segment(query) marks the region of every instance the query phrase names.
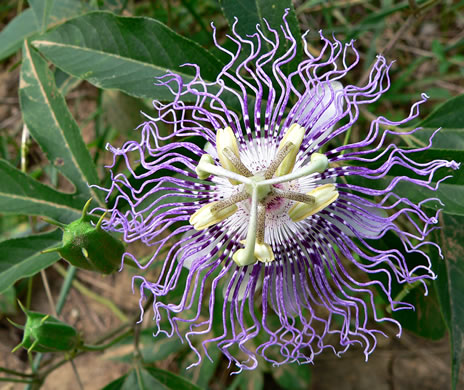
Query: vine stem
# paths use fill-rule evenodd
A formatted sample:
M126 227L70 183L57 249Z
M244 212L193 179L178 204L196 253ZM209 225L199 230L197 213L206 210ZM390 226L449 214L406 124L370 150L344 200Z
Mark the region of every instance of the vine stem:
M43 268L40 272L43 283L48 301L49 301L50 309L52 311L53 315L58 316L58 315L51 291L46 274L44 269Z
M128 317L110 300L95 293L83 285L83 284L76 280L72 280L72 285L82 294L102 304L110 309L113 313L116 316L123 322L128 322ZM60 275L65 276L66 272L63 267L58 264L54 264L54 267Z
M3 372L12 375L14 375L26 378L31 378L34 376L31 374L27 374L23 373L13 370L2 367L0 367L0 372Z
M72 367L74 373L80 390L84 390L84 387L79 374L76 366L73 360L70 360L70 363Z
M0 377L0 382L8 382L23 383L27 383L28 385L28 386L32 384L37 383L37 381L32 379L13 378L5 377Z
M75 356L76 357L81 355L89 351L102 350L116 343L129 334L133 331L134 324L136 325L139 318L139 314L138 314L124 324L113 330L99 339L96 343L102 342L112 336L129 327L133 327L127 331L106 344L101 346L97 345L88 345L84 344L85 348L80 350ZM56 363L45 371L41 376L42 380L43 380L52 372L67 362L68 362L68 358L63 358L62 360ZM151 296L144 305L143 310L145 312L153 302L153 297Z
M66 273L64 281L61 288L58 300L56 307L56 312L58 316L60 315L65 303L71 287L72 286L72 282L75 276L77 270L74 266L70 265ZM35 375L43 357L43 353L38 353L35 357L32 366L32 371ZM25 388L25 390L29 390L33 389L30 382Z
M84 344L78 347L84 351L101 351L106 349L110 347L123 339L129 335L133 332L133 329L130 329L120 335L109 342L105 344L98 345L94 345Z

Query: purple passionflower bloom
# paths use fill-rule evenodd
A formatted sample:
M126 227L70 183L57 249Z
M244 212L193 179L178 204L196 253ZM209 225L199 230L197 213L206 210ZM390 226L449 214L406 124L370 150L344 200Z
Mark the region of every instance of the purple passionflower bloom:
M124 254L144 270L157 261L163 264L155 281L138 275L141 306L148 293L154 296L153 310L158 331L185 338L200 360L208 345L215 344L240 370L256 368L258 355L275 364L290 362L310 363L326 347L340 354L354 344L361 345L367 358L376 346L376 336L383 333L375 328L375 322L392 322L401 327L394 319L380 317L374 306L374 294L381 294L392 310L413 309L411 304L395 301L391 283L406 284L421 281L427 294L426 280L435 278L429 258L423 250L427 235L437 223L437 215L429 216L422 208L426 200L417 204L395 192L398 182L435 190L434 173L441 168L459 168L454 161L437 160L426 163L416 163L413 158L431 146L403 149L390 141L398 136L398 127L418 117L420 104L426 101L426 96L412 106L408 117L398 122L379 116L362 134L362 141L332 147L357 121L360 106L376 102L389 87L389 64L379 54L366 83L352 86L344 78L360 61L352 42L346 44L320 36L322 48L318 56L304 46L305 57L291 73L285 73L286 66L296 57L297 44L284 17L280 35L266 23L250 36L240 36L233 25L230 39L236 50L230 51L214 43L231 58L213 83L203 81L198 65L186 64L196 70L194 80L184 83L180 75L170 72L157 81L172 91L173 101L169 103L154 102L155 113L140 126L141 141L129 141L120 148L109 147L116 157L123 157L130 175L113 173L111 188L104 190L115 199L107 229L123 233L125 242L140 242L153 248L151 259L144 262L129 253ZM377 243L389 231L400 237L405 251L377 249ZM384 178L396 166L411 174L395 177L385 185L361 186L355 176L370 184ZM409 266L403 252L423 254L423 265ZM170 299L175 288L183 291L176 302ZM220 325L221 332L212 333L213 320ZM407 224L407 230L395 223L400 219ZM263 33L262 28L273 34L273 40ZM284 42L289 49L279 54ZM401 133L414 134L420 128Z

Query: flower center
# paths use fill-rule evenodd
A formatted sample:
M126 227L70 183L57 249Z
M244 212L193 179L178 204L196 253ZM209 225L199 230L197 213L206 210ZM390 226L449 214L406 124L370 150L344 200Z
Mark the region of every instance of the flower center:
M216 165L214 160L208 153L202 156L196 170L200 180L213 175L229 179L232 185L240 187L240 191L226 199L210 203L202 207L191 216L190 222L196 230L201 230L218 223L234 214L238 210L237 203L247 200L251 200L250 213L246 239L242 241L244 248L238 249L233 256L233 260L240 266L253 265L256 261L269 262L274 260L274 254L270 245L264 242L265 237L266 205L275 198L284 198L296 202L287 213L294 222L300 221L322 210L338 198L338 192L333 184L326 184L315 188L307 194L280 189L280 184L288 182L317 173L323 173L328 168L328 160L325 155L318 153L313 153L309 163L304 166L294 170L295 161L304 136L304 128L294 123L288 130L282 140L275 156L266 170L253 175L241 161L237 141L235 136L230 128L218 130L216 141L217 150L221 166Z

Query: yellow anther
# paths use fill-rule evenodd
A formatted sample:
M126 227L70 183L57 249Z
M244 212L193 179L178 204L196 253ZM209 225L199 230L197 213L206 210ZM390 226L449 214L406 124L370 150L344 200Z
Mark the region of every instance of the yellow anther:
M278 151L282 149L287 143L291 143L293 147L283 160L277 169L275 176L282 176L292 172L295 164L296 158L305 134L305 129L299 125L295 123L287 130L284 136L279 145Z
M213 213L212 209L217 202L212 202L202 207L198 210L190 217L189 221L192 226L197 230L203 230L210 226L214 225L224 220L234 214L237 210L237 206L234 204L217 211Z
M240 173L234 165L226 155L225 150L226 149L230 150L240 161L239 151L238 147L237 140L234 133L230 127L223 129L218 129L216 137L216 146L219 159L222 167L228 170L236 173ZM233 179L229 179L229 180L234 186L240 183Z
M316 188L309 192L307 194L315 198L314 204L310 204L298 202L294 204L288 213L290 217L294 222L298 222L308 217L317 213L325 208L337 200L339 194L334 184L326 184Z

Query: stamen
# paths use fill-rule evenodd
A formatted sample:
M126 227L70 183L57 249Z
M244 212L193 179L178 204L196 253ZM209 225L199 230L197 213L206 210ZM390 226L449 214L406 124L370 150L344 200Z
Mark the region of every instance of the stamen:
M264 242L265 226L266 206L261 202L259 202L258 205L257 219L257 223L256 242L259 244L263 244Z
M223 152L226 158L232 163L234 167L237 172L238 173L246 177L250 177L253 175L252 174L248 169L242 162L233 152L232 150L228 148L224 148Z
M243 191L233 195L226 199L219 201L215 202L214 207L213 205L210 212L214 214L219 212L224 209L241 201L246 200L249 196L247 192Z
M267 263L273 261L275 258L271 246L265 243L264 244L265 228L266 206L260 201L258 204L257 226L256 237L256 241L254 251L254 256L258 261Z
M311 156L311 162L305 166L300 168L295 171L283 176L271 178L272 179L265 180L259 183L261 185L272 185L286 182L294 180L317 172L320 173L324 172L328 166L328 160L326 156L322 154L318 153L313 153Z
M285 147L287 143L291 143L294 146L279 165L276 172L276 176L283 176L289 173L293 170L295 164L296 158L303 140L304 139L305 129L298 124L294 123L286 132L284 136L279 145L279 150Z
M210 226L214 225L226 219L232 215L236 212L238 208L236 204L231 205L220 209L214 212L212 210L218 202L213 202L203 206L192 215L189 220L190 224L198 231L203 230Z
M218 129L216 135L216 147L218 155L219 160L222 167L231 172L240 173L236 168L236 164L234 164L230 158L226 156L225 151L227 149L234 155L237 160L240 160L239 156L239 152L237 140L233 131L229 126L224 129ZM235 185L239 184L235 179L229 179L231 184Z
M334 202L338 199L339 194L334 184L325 184L314 189L307 194L315 197L315 203L311 205L306 204L302 203L297 203L290 209L288 213L290 217L294 222L298 222L312 215L317 213L325 208Z
M292 191L283 191L279 189L275 188L274 187L272 191L276 196L308 204L314 204L315 202L315 197L310 195L305 194Z
M264 178L266 179L270 179L272 178L284 159L292 150L295 146L292 142L287 142L283 147L279 149L277 154L270 164L268 168L266 170L264 174Z
M237 173L228 170L220 166L215 165L211 162L214 161L211 156L206 154L201 157L199 164L195 170L201 180L208 177L211 175L215 175L237 181L237 183L251 184L252 182L250 179Z

